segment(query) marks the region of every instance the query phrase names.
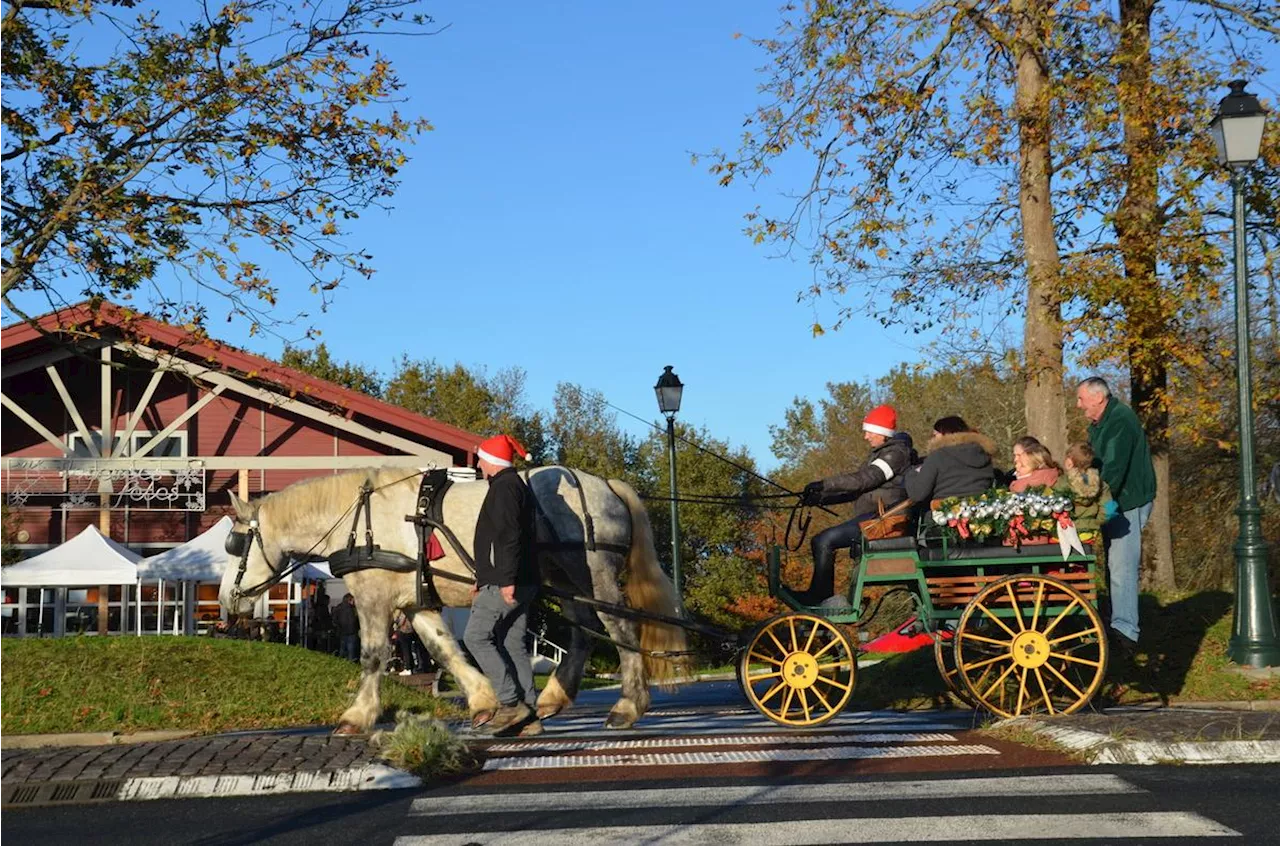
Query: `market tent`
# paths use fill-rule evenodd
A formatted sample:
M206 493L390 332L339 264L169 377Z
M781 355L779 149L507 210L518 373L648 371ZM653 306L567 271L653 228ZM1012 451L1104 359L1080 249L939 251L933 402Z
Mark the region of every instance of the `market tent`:
M143 560L138 566L138 578L145 582L158 580L177 581L215 582L220 580L228 562L228 555L225 549L226 539L233 525L231 518L224 516L208 530L184 544Z
M5 567L0 572L0 583L5 587L81 586L113 584L134 584L138 576L137 563L142 560L140 556L122 545L100 534L96 526L91 525L74 537L59 546L33 557Z

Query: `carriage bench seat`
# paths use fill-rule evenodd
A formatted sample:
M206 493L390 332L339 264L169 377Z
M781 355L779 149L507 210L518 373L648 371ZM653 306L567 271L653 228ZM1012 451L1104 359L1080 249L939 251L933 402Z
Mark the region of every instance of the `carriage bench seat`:
M1055 543L1045 545L1025 545L1021 547L1003 546L988 546L952 545L946 548L938 547L921 547L918 552L921 562L931 562L991 559L1012 559L1053 556L1059 556L1059 546ZM1083 544L1085 555L1091 557L1093 553L1091 544ZM1073 560L1079 560L1079 554L1071 556Z
M864 541L864 550L868 552L877 552L911 550L915 549L918 542L915 535L908 536Z
M954 608L966 605L987 585L1005 578L1008 573L995 573L983 575L930 576L925 579L932 604L936 608ZM1086 571L1045 572L1045 575L1063 582L1072 587L1091 603L1097 603L1097 589L1093 573ZM1034 602L1036 591L1032 582L1014 589L1020 604ZM1041 597L1043 602L1059 604L1071 600L1067 594L1056 591L1048 591ZM996 595L990 598L991 604L1008 604L1008 598Z

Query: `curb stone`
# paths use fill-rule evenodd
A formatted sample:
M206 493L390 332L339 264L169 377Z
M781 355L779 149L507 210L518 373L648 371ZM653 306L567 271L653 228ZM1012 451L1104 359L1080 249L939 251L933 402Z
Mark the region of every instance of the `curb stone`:
M1176 763L1199 764L1280 763L1280 740L1242 740L1201 742L1123 741L1092 731L1045 724L1030 718L1020 717L1002 721L995 725L1023 727L1068 749L1081 753L1087 763L1093 765L1116 764L1149 765Z
M123 734L116 732L96 732L14 735L6 735L0 738L0 749L26 749L50 746L65 747L85 747L180 740L196 736L198 732L191 730L155 730Z
M114 798L121 801L186 798L231 797L302 792L332 792L416 788L422 786L421 778L381 763L333 772L302 772L265 775L161 777L128 778Z

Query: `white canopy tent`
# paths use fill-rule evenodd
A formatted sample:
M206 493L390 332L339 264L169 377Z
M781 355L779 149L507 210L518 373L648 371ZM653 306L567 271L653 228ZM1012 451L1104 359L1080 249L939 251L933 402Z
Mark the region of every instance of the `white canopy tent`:
M5 631L19 636L52 634L58 636L70 631L91 633L105 624L107 633L128 632L129 593L128 586L136 584L141 556L100 533L92 524L63 544L0 570L0 584L5 590ZM105 603L105 618L101 615Z
M138 577L138 563L143 557L99 533L97 526L90 525L72 539L43 553L3 568L0 572L0 585L7 587L42 587L116 585L134 584Z
M226 539L234 522L228 517L224 516L208 530L186 543L145 559L138 565L138 578L145 582L161 580L174 581L219 582L229 558L225 550Z

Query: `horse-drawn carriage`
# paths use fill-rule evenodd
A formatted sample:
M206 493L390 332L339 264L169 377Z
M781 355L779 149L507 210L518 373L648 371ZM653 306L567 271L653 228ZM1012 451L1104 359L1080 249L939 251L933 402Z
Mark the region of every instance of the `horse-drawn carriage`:
M1056 543L997 546L958 544L944 528L926 523L906 536L862 542L856 572L842 606L805 607L780 580L780 550L773 548L769 564L769 592L794 610L764 623L750 636L738 662L738 679L750 703L769 719L787 726L814 726L830 720L849 702L856 678L856 651L845 630L867 622L868 588L883 587L909 592L915 605L918 623L933 635L937 669L950 690L966 703L1006 717L1029 713L1066 714L1085 706L1101 686L1107 663L1106 632L1096 608L1095 558L1089 546L1064 556Z
M738 678L749 702L770 720L793 727L816 726L835 717L849 702L857 675L857 654L844 628L865 623L864 597L872 586L897 586L912 592L922 624L935 634L935 655L944 680L964 700L998 714L1069 713L1083 707L1099 689L1106 666L1106 633L1095 608L1094 557L1087 551L1064 556L1048 546L972 547L954 544L944 531L923 528L910 536L865 542L845 607L806 608L780 583L778 550L770 558L770 589L795 612L769 620L747 636L718 631L683 617L673 587L658 565L651 528L637 493L626 484L555 466L523 471L539 507L538 553L545 583L574 629L569 651L538 698L538 717L547 718L569 707L578 691L592 633L606 637L619 647L623 687L605 725L632 726L649 706L649 680L673 680L685 655L685 630L717 634L739 643ZM229 564L219 598L233 613L309 558L343 562L361 619L362 677L357 699L343 715L338 731L366 732L379 712L379 689L391 615L407 608L419 637L465 692L473 718L498 706L491 684L468 662L439 618L440 605L465 607L470 601L468 564L472 531L486 485L464 484L424 497L427 476L386 470L349 473L302 482L250 504L234 498L237 521L228 542ZM426 559L423 529L439 528L449 541L440 560ZM434 600L424 603L424 573ZM365 544L355 543L362 524Z

